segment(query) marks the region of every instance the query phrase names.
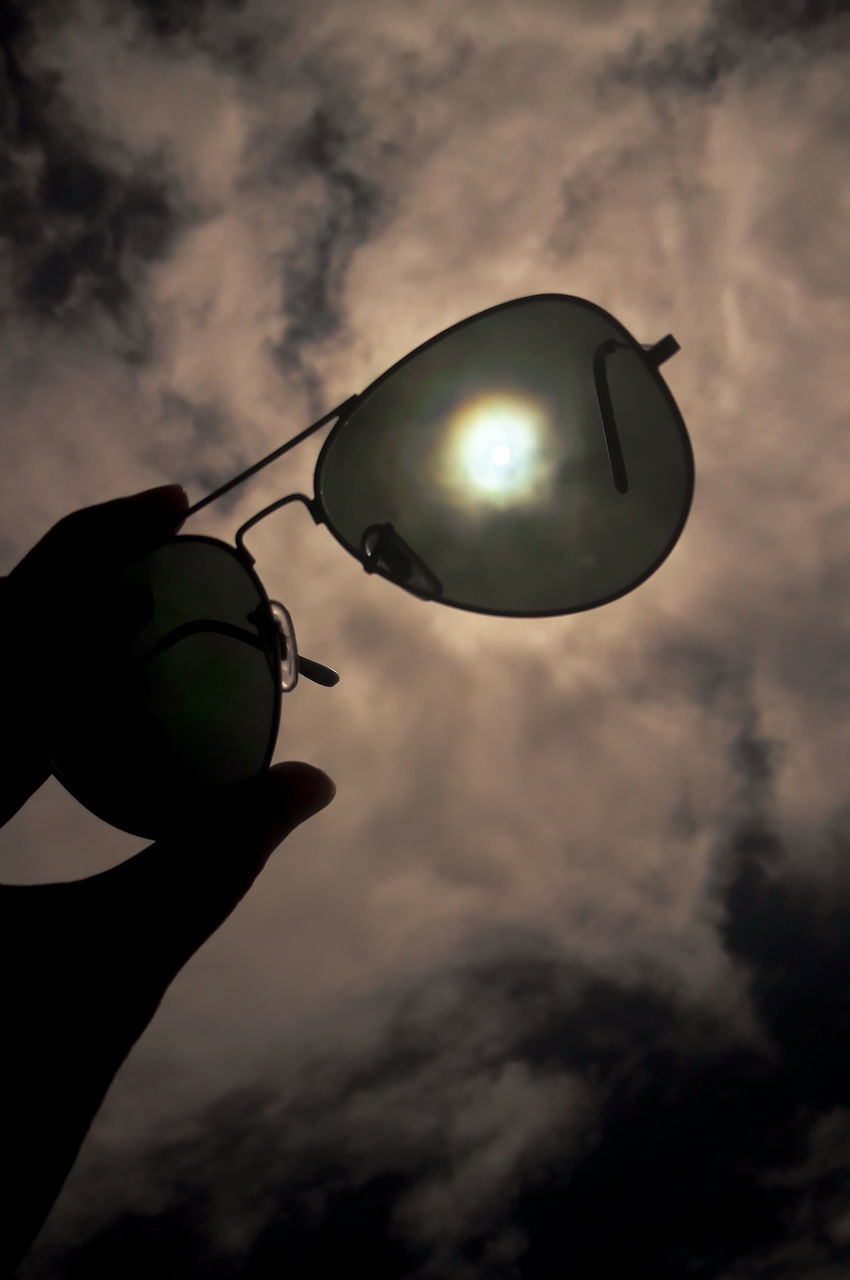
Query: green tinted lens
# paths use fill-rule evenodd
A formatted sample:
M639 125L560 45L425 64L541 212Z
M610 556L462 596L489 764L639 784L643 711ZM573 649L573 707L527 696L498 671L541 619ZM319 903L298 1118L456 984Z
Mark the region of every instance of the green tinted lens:
M218 790L257 775L271 760L280 714L280 667L272 634L274 624L260 584L227 546L203 538L177 538L122 570L119 582L151 590L154 610L115 668L88 671L81 681L72 671L47 736L49 756L59 779L85 806L113 825L145 838L157 836L176 820L204 812L200 806Z
M614 319L593 304L559 295L541 295L480 314L420 348L368 388L350 415L330 436L317 465L316 490L331 531L348 550L407 589L459 607L516 616L566 613L589 608L625 593L649 575L668 556L684 525L693 491L693 458L683 421L652 360Z

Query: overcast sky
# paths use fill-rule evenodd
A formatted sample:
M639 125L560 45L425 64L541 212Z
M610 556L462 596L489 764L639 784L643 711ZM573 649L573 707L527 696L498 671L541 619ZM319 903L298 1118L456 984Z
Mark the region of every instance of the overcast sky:
M334 691L302 683L286 702L276 758L313 761L337 781L336 801L283 844L237 912L184 970L119 1075L22 1277L338 1275L356 1261L366 1276L462 1280L635 1275L833 1280L850 1270L850 731L850 509L848 505L848 19L844 0L237 0L30 1L0 6L5 41L0 96L5 139L0 192L0 573L69 510L176 480L195 500L365 385L414 346L463 317L516 296L558 291L598 302L647 344L672 331L683 348L662 370L689 427L697 470L692 514L669 560L637 591L597 611L541 621L479 617L421 602L364 571L297 506L268 519L250 538L263 583L291 609L302 651L342 673ZM141 842L102 824L51 781L0 834L0 871L15 883L77 878L128 858ZM227 540L253 511L310 481L322 435L186 525Z

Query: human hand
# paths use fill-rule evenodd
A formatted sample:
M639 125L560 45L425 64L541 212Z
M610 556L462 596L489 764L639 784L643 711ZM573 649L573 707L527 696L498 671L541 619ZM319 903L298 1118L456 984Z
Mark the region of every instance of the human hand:
M5 1274L24 1255L53 1205L113 1077L155 1012L170 983L189 958L232 912L279 843L299 824L331 802L335 786L325 774L308 764L289 762L227 792L178 835L159 841L113 869L82 880L44 885L0 886L0 1127L0 1167L5 1188L0 1233L0 1273ZM80 608L104 611L103 584L119 564L153 549L180 528L186 497L171 487L77 511L55 526L0 585L0 633L3 637L5 730L12 749L0 789L0 826L7 821L49 776L50 766L39 748L32 707L45 661L67 663L71 677L74 662L108 661L109 633L100 652L69 636L70 653L56 654L56 622L67 632ZM114 599L107 610L115 625Z

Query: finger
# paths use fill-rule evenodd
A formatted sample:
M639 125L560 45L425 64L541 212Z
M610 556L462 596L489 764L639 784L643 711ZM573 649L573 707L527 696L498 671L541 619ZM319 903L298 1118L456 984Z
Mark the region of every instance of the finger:
M79 510L59 521L0 584L0 654L7 681L4 724L13 749L0 783L0 826L11 818L50 775L50 766L39 746L36 722L41 699L57 672L77 667L87 654L102 664L114 644L132 635L153 603L134 599L107 580L119 565L156 547L179 529L189 502L180 485L168 485ZM65 622L73 624L63 633Z
M7 596L7 579L0 579L0 669L4 672L7 683L4 699L4 733L6 744L3 769L0 775L0 826L5 825L50 775L50 767L33 736L30 711L23 688L22 672L14 659L9 642L12 625L9 610L6 606Z
M28 740L19 739L13 745L13 751L0 779L0 828L10 821L32 795L41 787L51 774L51 767L37 745Z
M9 582L17 591L26 588L39 592L64 586L70 574L75 585L82 578L107 576L129 560L151 550L177 531L184 521L189 499L180 485L168 485L81 509L71 513L55 524L9 575Z
M11 646L18 644L18 661L39 670L43 684L50 655L72 661L81 659L94 643L103 650L124 637L121 630L126 620L125 601L116 601L114 575L123 564L158 547L182 526L189 498L179 485L169 485L76 511L60 520L12 571L6 581L4 621Z
M261 777L231 789L214 808L116 868L86 882L97 886L112 920L117 922L124 944L143 967L149 964L167 982L196 950L222 924L249 889L274 850L297 826L326 807L335 795L335 785L324 772L306 763L291 762L276 766Z

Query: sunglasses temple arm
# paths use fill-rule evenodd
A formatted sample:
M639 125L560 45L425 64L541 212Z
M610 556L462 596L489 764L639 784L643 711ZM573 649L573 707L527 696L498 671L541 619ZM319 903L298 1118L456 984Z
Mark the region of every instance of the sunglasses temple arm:
M598 346L593 357L593 373L598 402L614 486L621 495L629 492L629 486L616 419L607 378L606 361L613 352L620 349L627 350L629 344L610 338ZM671 333L654 344L641 344L645 360L656 369L682 348Z
M297 662L299 675L304 676L316 683L325 687L334 687L340 680L339 674L334 670L312 660L305 658L299 654L297 658Z
M629 490L628 479L607 378L606 360L617 349L628 349L627 344L614 339L609 339L598 345L593 356L593 376L614 487L619 494L626 494Z
M187 519L226 493L299 444L334 418L341 418L352 410L360 397L355 395L349 398L310 426L246 470L235 477L188 508L183 519Z

